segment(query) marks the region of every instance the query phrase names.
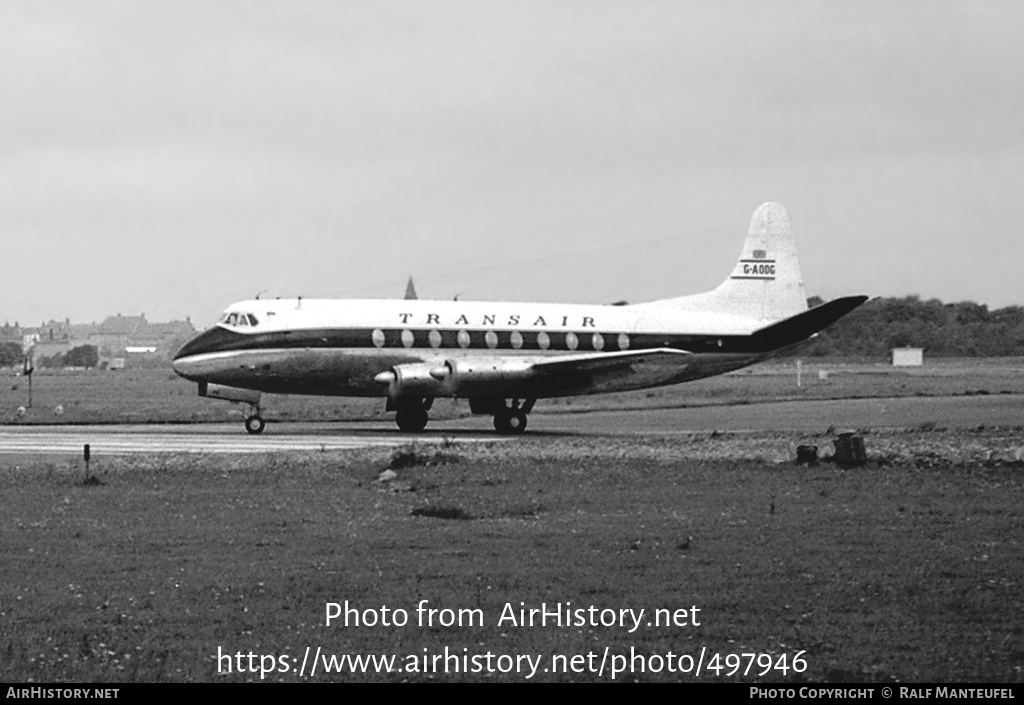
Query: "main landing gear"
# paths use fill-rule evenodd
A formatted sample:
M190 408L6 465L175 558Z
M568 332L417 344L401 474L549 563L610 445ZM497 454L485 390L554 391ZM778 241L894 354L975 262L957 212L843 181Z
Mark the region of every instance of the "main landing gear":
M494 418L494 428L501 435L515 435L522 434L527 426L527 416L533 409L536 399L528 399L524 400L514 399L507 401L500 398L470 398L470 407L473 414L492 414Z
M503 435L521 435L527 427L527 416L533 409L537 399L514 399L507 401L501 398L488 397L484 398L470 398L470 409L473 414L493 415L495 431ZM433 402L433 398L401 397L396 399L388 398L385 411L396 411L395 422L402 432L415 433L423 431L428 423L428 414Z
M393 400L389 398L387 403L386 410L396 410L396 424L401 431L411 433L417 433L424 430L428 422L428 412L432 405L434 398L401 398Z
M508 435L515 435L522 434L527 426L527 414L532 410L535 400L527 400L523 406L519 407L519 400L511 400L508 406L501 409L494 414L494 427L499 434Z

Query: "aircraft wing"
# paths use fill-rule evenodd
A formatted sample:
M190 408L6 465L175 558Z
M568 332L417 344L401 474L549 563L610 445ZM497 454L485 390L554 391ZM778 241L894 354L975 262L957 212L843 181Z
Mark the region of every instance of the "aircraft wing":
M685 367L693 356L692 352L671 348L659 348L637 351L625 351L564 356L534 363L531 368L540 373L553 373L576 372L597 374L625 369L634 364L644 363L664 364L679 368Z

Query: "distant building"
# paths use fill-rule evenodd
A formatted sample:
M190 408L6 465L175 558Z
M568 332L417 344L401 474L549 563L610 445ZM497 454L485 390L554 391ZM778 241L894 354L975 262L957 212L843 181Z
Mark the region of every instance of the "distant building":
M23 341L23 334L20 325L16 323L12 326L9 322L6 322L0 329L0 342L13 342L21 344Z
M107 318L98 325L93 324L88 330L82 330L86 335L87 344L96 345L102 359L122 357L127 353L145 352L170 357L180 345L195 334L195 330L190 321L175 321L167 323L150 323L143 314L136 316L126 316L119 314Z
M150 323L143 314L136 316L119 315L107 317L102 323L72 324L69 320L44 322L38 329L20 328L26 349L34 345L36 357L50 357L55 354L63 354L73 348L85 345L96 346L101 362L109 363L132 353L148 357L169 359L182 344L195 335L196 331L190 320L161 323Z
M64 355L72 348L68 340L50 340L45 338L36 340L31 344L32 353L35 358L50 358L56 355Z
M62 341L66 342L70 340L70 332L71 326L70 321L66 319L65 321L59 321L53 320L41 323L40 327L35 331L38 336L39 341L43 342L47 341L54 342L58 342Z
M906 367L915 366L923 366L923 348L895 348L891 350L892 366Z

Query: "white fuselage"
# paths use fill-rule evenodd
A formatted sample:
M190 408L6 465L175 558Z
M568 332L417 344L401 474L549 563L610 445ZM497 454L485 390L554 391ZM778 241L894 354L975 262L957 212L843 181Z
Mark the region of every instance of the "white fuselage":
M846 297L808 310L787 211L775 202L757 208L733 272L713 291L631 306L415 300L335 300L301 299L247 300L229 306L217 324L185 344L172 362L177 373L199 383L199 395L250 404L254 411L245 421L249 433L261 433L260 392L350 396L385 396L401 430L423 431L433 399L445 396L469 399L472 413L493 415L499 433L521 433L538 398L630 390L682 382L735 370L801 343L864 302L865 296Z
M515 359L526 362L560 356L674 347L694 354L683 369L662 364L634 365L631 374L595 380L583 377L547 389L518 390L536 396L558 396L633 389L679 382L715 374L756 362L768 352L739 349L727 342L750 335L759 324L741 317L680 310L656 304L625 306L538 303L405 300L256 299L229 305L216 326L182 349L174 363L176 371L191 379L268 392L368 396L384 396L389 389L373 381L376 375L395 366L418 362L436 366L451 360ZM206 335L209 345L196 345Z

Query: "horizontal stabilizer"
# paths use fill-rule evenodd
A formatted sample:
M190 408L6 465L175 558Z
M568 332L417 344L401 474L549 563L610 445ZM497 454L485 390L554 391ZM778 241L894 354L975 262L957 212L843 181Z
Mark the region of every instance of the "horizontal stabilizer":
M535 371L544 373L567 372L581 372L592 373L603 372L627 367L632 364L645 363L662 363L685 367L688 358L694 356L691 352L670 348L656 348L658 349L564 356L548 361L537 362L532 367Z
M804 341L861 305L868 300L868 296L851 296L837 299L756 331L751 335L758 348L776 350Z

